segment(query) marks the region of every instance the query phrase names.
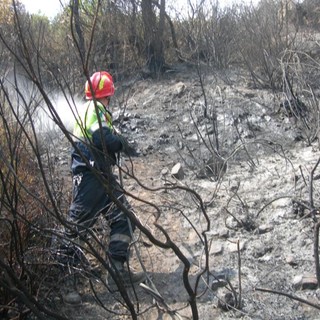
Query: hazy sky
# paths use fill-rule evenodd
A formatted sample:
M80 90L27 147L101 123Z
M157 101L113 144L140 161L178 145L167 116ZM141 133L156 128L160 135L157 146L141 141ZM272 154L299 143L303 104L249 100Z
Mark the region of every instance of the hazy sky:
M59 13L61 6L61 5L59 0L20 0L25 6L27 11L32 14L33 13L38 13L39 11L43 14L48 16L49 18L53 18L55 15ZM62 3L67 3L67 1L66 0L62 0Z
M37 13L41 12L42 14L46 15L50 18L52 18L58 13L59 13L61 6L60 1L64 4L69 2L67 1L69 0L20 0L25 6L27 11L30 13ZM257 0L221 0L219 1L220 5L229 5L233 3L240 3L245 2L249 3L251 2L255 4L259 1ZM175 0L174 3L179 5L179 3L186 5L187 1L185 0ZM191 1L195 3L196 0ZM168 3L172 1L167 1Z

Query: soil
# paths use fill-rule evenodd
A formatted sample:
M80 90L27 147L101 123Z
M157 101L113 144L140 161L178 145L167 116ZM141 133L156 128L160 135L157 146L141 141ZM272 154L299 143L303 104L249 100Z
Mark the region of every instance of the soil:
M128 289L127 293L140 319L298 319L319 319L320 291L314 283L316 277L314 250L314 232L318 211L310 212L306 206L318 208L319 186L317 162L319 158L318 139L308 143L308 133L302 122L288 116L281 107L283 94L253 88L243 73L236 70L221 73L212 71L203 73L203 89L195 70L185 65L168 72L162 79L138 79L119 84L114 105L114 117L119 128L139 150L140 156L130 159L123 157L122 166L127 172L122 174L124 187L129 194L128 198L142 224L159 240L165 243L167 239L155 223L164 229L183 257L182 259L171 249L162 249L136 229L130 264L137 269L145 268L149 279L160 295L153 295L142 288ZM79 305L66 305L57 298L56 305L70 319L132 319L119 292L110 293L103 283L105 273L101 267L102 278L82 277L78 286L83 302ZM68 173L68 148L64 147L59 158ZM299 286L295 280L302 275L310 275L314 282ZM215 118L218 123L219 145L214 138ZM297 297L319 306L316 308L292 298ZM191 308L190 301L196 286L196 303ZM180 162L180 171L174 176L172 170ZM264 292L259 289L268 289L274 292Z

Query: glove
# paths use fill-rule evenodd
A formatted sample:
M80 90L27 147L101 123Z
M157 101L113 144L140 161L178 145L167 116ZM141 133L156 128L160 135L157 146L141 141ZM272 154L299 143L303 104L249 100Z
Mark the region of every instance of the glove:
M118 135L119 140L120 140L122 145L122 149L121 151L125 153L127 156L131 157L135 157L139 156L139 152L131 145L129 143L126 138L121 135Z

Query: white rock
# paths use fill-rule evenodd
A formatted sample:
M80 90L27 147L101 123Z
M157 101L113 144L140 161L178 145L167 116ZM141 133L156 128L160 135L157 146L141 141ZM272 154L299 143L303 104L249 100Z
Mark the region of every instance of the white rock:
M171 171L171 175L176 178L176 179L181 180L184 178L184 173L181 163L177 163L172 169Z

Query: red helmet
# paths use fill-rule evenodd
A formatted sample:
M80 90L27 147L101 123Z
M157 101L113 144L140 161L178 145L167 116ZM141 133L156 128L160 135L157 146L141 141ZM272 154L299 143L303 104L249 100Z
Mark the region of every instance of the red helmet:
M96 72L90 77L90 81L92 85L93 93L92 95L92 92L90 88L90 84L87 80L85 86L85 91L86 99L90 100L93 99L93 95L96 99L114 95L115 90L113 81L112 77L108 72L102 71L100 72Z

